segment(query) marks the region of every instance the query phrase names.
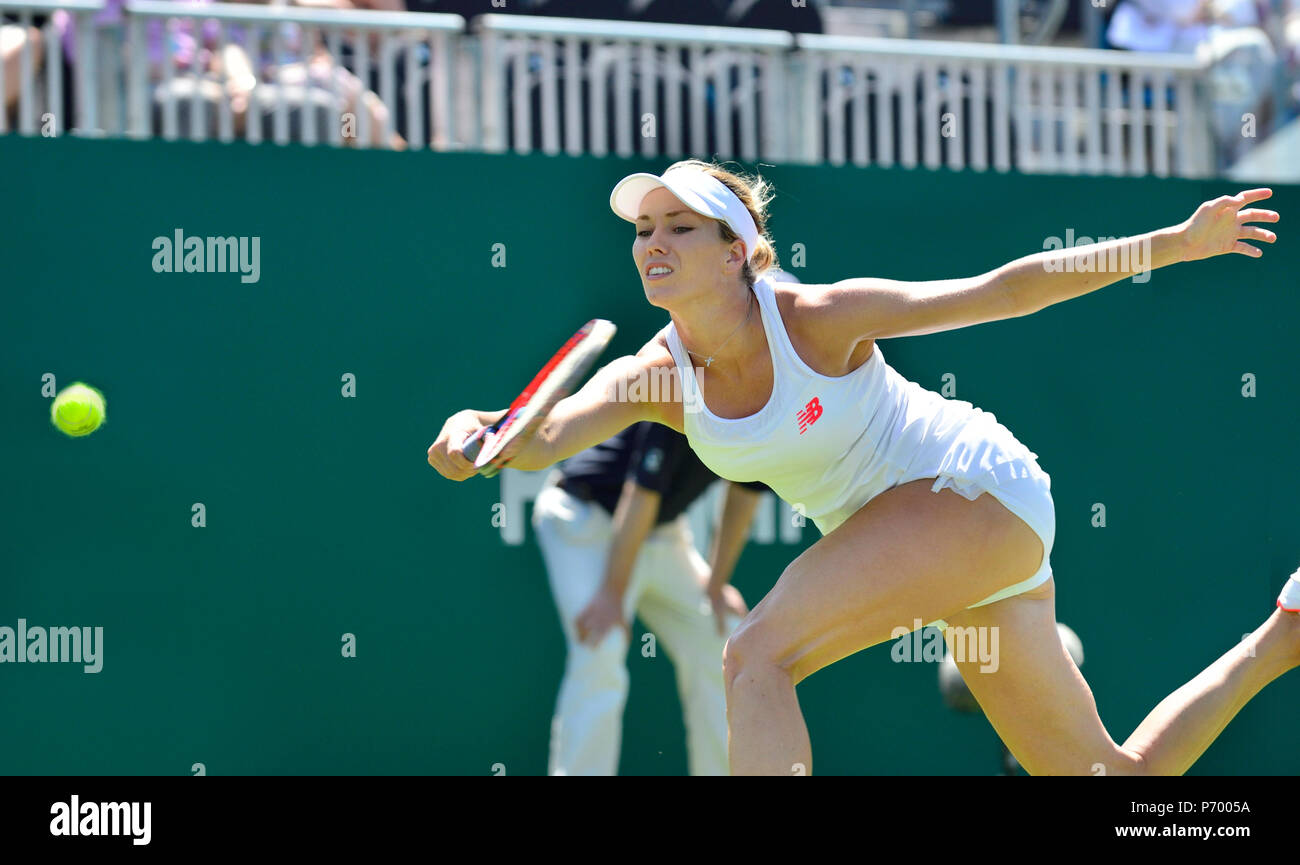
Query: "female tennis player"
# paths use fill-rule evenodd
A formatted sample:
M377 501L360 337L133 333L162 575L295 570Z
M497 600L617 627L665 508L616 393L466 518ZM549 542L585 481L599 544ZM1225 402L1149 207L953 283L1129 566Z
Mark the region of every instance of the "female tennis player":
M781 285L767 277L776 257L766 230L769 185L694 159L676 163L662 175L632 174L618 183L610 197L614 212L637 226L632 251L648 302L669 312L672 321L638 352L605 365L580 391L559 403L536 437L520 445L512 466L539 470L645 419L681 430L706 466L732 482L760 480L811 517L824 535L796 559L734 632L723 649L731 773L788 775L812 770L810 741L794 686L826 665L885 640L918 619L964 628L998 628L1000 656L996 669L983 673L978 659L958 664L965 681L1012 754L1032 774L1182 774L1194 763L1243 705L1267 683L1300 663L1300 583L1291 578L1271 616L1246 639L1160 703L1121 745L1109 737L1090 690L1057 636L1050 562L1055 520L1049 479L1032 453L989 413L908 382L886 363L877 339L928 334L1031 314L1150 269L1233 252L1258 258L1263 252L1245 241L1275 242L1274 232L1247 223L1278 221L1278 213L1252 207L1272 191L1255 189L1205 202L1184 223L1131 238L1029 255L978 277L924 282L853 278L826 285ZM460 481L476 473L457 445L502 413L466 410L449 417L429 452L429 461L443 476ZM610 401L611 389L657 372L668 369L678 383L657 401ZM1088 270L1059 267L1069 255L1123 266ZM1115 256L1143 248L1149 255Z

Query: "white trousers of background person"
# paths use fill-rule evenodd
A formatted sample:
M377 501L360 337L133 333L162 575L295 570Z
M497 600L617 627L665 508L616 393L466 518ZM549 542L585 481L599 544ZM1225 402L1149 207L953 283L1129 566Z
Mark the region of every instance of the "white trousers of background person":
M611 628L597 646L577 642L575 622L602 584L613 535L613 518L596 502L585 502L554 485L559 473L553 473L535 500L532 523L545 563L567 646L566 664L552 722L548 773L552 775L616 775L621 746L622 718L629 688L628 635L622 628ZM692 775L729 775L722 652L727 637L718 635L712 609L704 590L709 576L708 564L695 547L685 514L653 530L639 551L623 601L626 622L638 615L655 639L657 658L666 655L673 665L684 717L689 770ZM738 625L739 617L727 616L727 633Z

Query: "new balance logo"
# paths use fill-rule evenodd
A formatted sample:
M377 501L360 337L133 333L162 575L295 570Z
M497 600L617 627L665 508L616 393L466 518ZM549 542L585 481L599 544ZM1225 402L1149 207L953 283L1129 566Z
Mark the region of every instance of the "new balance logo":
M822 416L823 410L818 397L814 397L802 410L797 413L797 418L799 425L799 432L801 436L806 430L810 426L814 423Z

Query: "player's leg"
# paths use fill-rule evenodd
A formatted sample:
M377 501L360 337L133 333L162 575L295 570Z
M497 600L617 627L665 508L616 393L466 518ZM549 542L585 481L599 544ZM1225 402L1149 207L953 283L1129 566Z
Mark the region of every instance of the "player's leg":
M686 733L689 770L692 775L728 775L726 711L722 669L722 654L727 635L718 635L715 619L705 591L709 576L708 565L693 544L689 531L679 522L668 529L652 544L647 544L647 555L653 562L651 574L636 611L673 662ZM732 616L727 627L728 632L738 624L738 618Z
M1045 550L1037 534L993 497L983 493L972 502L950 489L932 492L933 478L899 485L876 496L835 530L815 543L789 565L770 593L755 607L728 641L724 655L732 774L788 774L811 771L811 746L795 693L795 685L815 671L854 652L892 638L897 628L913 629L915 621L929 622L952 615L1008 586L1029 578L1039 569Z
M1205 670L1159 703L1121 747L1112 740L1101 721L1090 689L1059 640L1055 618L1053 581L1049 581L1042 589L947 617L950 628L997 628L998 664L981 673L979 660L958 660L958 668L992 725L1023 767L1032 774L1170 775L1184 773L1207 748L1247 701L1273 679L1300 664L1300 615L1277 610L1248 638L1229 650Z
M627 635L623 628L612 628L597 646L579 642L575 633L575 620L595 595L603 579L613 524L599 504L584 502L555 487L547 485L534 502L533 525L546 565L548 578L566 640L566 663L552 722L549 773L553 775L616 775L621 742L622 717L629 686L626 658L628 646ZM640 575L634 573L624 602L629 619Z

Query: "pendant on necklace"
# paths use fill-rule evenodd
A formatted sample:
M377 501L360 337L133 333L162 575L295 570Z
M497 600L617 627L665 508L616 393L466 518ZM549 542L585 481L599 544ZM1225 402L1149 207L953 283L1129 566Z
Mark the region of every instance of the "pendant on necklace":
M714 357L709 357L707 358L706 359L706 367L712 366L711 365L713 358Z

